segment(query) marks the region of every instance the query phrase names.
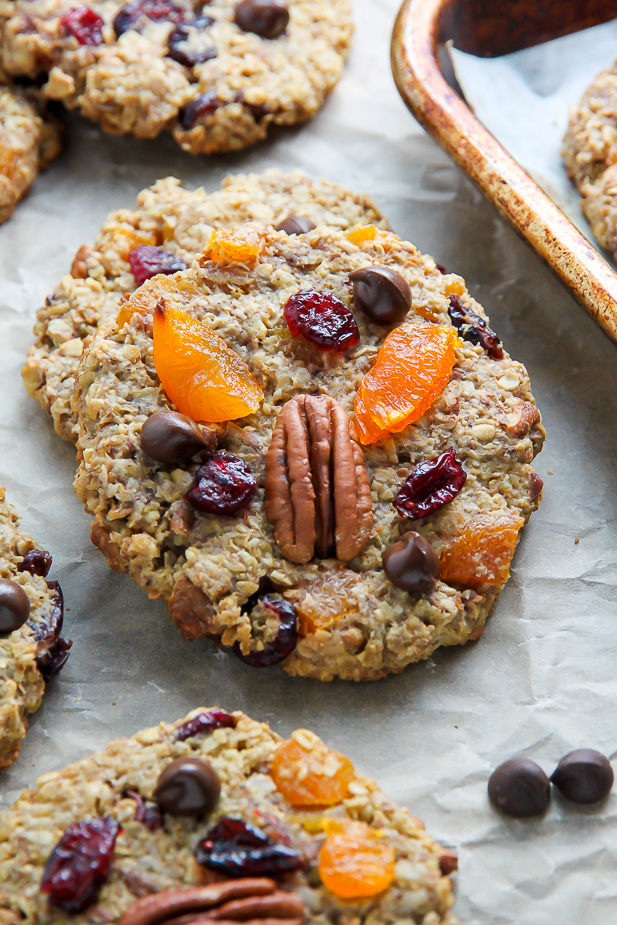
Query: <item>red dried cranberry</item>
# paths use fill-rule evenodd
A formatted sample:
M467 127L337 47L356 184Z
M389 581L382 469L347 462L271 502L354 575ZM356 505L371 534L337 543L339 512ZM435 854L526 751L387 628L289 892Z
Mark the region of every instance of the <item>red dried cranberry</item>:
M248 507L255 493L256 487L256 479L248 465L238 457L224 452L215 453L196 473L194 483L185 496L191 505L201 511L214 514L231 514Z
M466 472L456 458L454 451L449 450L437 457L420 463L414 468L393 502L398 513L404 517L415 519L427 516L450 502L458 495L466 481Z
M304 867L304 862L299 853L289 846L274 842L260 830L240 819L224 817L219 822L196 847L195 856L198 864L231 877L271 876L294 871Z
M222 710L212 710L203 712L176 728L174 736L176 741L184 741L189 738L201 734L208 735L218 728L235 728L237 724L236 718Z
M26 553L21 563L18 564L17 569L20 572L28 572L32 575L36 575L40 577L46 577L52 565L52 557L50 553L44 550L32 549Z
M187 268L185 262L175 254L165 250L161 247L150 245L139 245L129 250L128 261L138 286L142 285L145 281L158 274L170 275L183 270Z
M463 304L459 297L455 295L450 295L448 313L453 324L463 339L473 344L481 345L489 357L498 360L503 359L503 352L500 339L496 333L490 328L485 320Z
M290 655L295 649L297 642L297 613L294 607L287 601L274 595L265 595L259 602L274 612L278 617L280 622L275 638L261 650L244 654L238 642L233 645L234 654L243 662L253 667L260 668L278 664Z
M133 0L120 9L113 21L113 25L115 32L118 37L128 30L134 30L139 31L147 25L146 19L152 22L168 22L173 25L185 19L185 11L169 0Z
M52 610L46 621L28 624L34 629L34 639L38 644L37 667L46 681L60 672L68 659L73 644L59 636L63 626L64 608L63 594L60 585L57 581L49 580L46 583L51 592Z
M302 290L288 299L284 311L284 316L290 331L294 336L301 335L321 349L342 352L359 341L360 335L354 316L347 306L332 293L325 290Z
M168 49L167 55L182 65L190 68L218 56L215 48L211 46L199 48L191 48L186 45L192 30L202 32L215 22L211 17L202 16L195 19L179 23L169 36L167 44Z
M95 46L100 45L103 40L102 32L104 21L100 15L85 5L80 5L66 13L60 20L61 26L71 35L76 38L80 45Z
M144 800L140 793L133 790L125 790L122 797L133 799L136 803L135 820L143 824L145 828L152 832L159 830L163 827L163 815L157 804Z
M121 831L119 824L115 819L105 817L75 823L68 827L48 859L43 871L40 890L48 896L50 905L70 914L81 913L95 898L100 888L107 880L116 840Z
M210 91L190 101L180 112L179 116L181 127L187 131L193 128L196 123L204 116L215 112L223 103L217 96L214 91Z

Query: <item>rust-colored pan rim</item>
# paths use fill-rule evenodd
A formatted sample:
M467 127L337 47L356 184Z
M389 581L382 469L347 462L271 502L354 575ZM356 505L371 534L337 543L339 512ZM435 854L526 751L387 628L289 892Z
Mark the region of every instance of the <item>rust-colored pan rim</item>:
M563 212L499 143L477 118L444 77L438 59L438 16L448 0L405 0L399 12L393 31L391 50L392 69L398 89L405 103L415 117L485 194L531 246L549 265L605 333L617 344L617 274L600 253L578 230Z

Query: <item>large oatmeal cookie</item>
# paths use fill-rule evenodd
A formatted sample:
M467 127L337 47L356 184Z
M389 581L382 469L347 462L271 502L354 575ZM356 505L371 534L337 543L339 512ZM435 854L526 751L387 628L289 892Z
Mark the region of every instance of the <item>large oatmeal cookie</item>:
M4 85L0 74L0 225L11 217L18 202L29 192L40 170L44 169L60 152L60 135L58 123L47 115L38 91Z
M545 436L524 367L500 350L473 343L485 316L458 276L442 275L432 259L392 233L369 228L368 234L320 228L298 237L248 224L237 233L260 240L255 266L214 260L212 243L187 272L148 281L129 301L121 320L100 328L82 360L73 402L80 429L76 491L95 520L91 536L114 568L128 572L152 596L167 600L173 620L189 638L208 636L249 658L279 645L287 672L319 678L375 679L430 655L438 646L458 644L477 637L506 580L519 529L537 507L541 484L530 465ZM258 411L225 427L220 448L250 466L257 490L243 513L205 513L185 498L200 465L200 455L181 465L157 462L141 447L141 426L154 412L171 407L153 363L153 311L161 312L160 298L166 310L203 321L246 363L265 396ZM353 414L356 393L392 326L372 324L351 296L350 273L376 264L397 271L410 286L413 303L403 330L413 337L454 335L449 313L466 311L477 327L460 329L465 337L452 353L453 368L426 413L400 433L363 447L358 461L353 427L341 425L341 415ZM301 290L324 290L345 313L353 306L360 340L342 353L322 351L301 337L292 337L282 314L287 301ZM314 518L308 459L301 447L309 435L318 456L331 450L347 463L331 475L335 510L343 501L355 509L336 522L337 544L361 551L319 559L319 537L309 540ZM463 488L436 505L435 513L411 520L398 514L392 502L415 466L453 450L461 464L441 462L467 479ZM425 538L418 548L429 568L420 593L408 593L388 578L381 562L386 549L412 528ZM282 422L270 467L281 491L271 497L268 519L265 506L266 456L277 420ZM290 604L297 614L298 636L292 654L277 633L277 620L287 621ZM372 493L372 531L366 531L364 466ZM327 465L315 483L319 503L328 502ZM285 438L289 447L291 491L276 467L286 467ZM432 581L438 556L443 570L460 579ZM331 395L333 406L306 404L306 396ZM286 507L276 539L270 520L276 519L277 501ZM282 407L296 395L303 406L279 419ZM279 595L287 607L263 606L264 593ZM179 354L169 370L186 369ZM288 531L292 524L301 541L295 545ZM236 477L245 480L241 464Z
M0 769L10 766L18 757L21 741L26 733L29 715L35 712L41 705L46 680L61 668L66 660L70 644L59 637L62 626L63 608L62 592L57 582L45 580L51 564L51 556L39 548L31 537L20 530L16 511L5 501L5 490L0 487L0 579L3 583L0 593L0 615L7 582L18 585L25 593L30 607L28 620L10 633L0 633Z
M352 32L351 12L348 0L245 0L211 0L205 5L194 0L95 0L84 6L69 0L17 0L6 5L1 46L2 63L9 74L33 78L47 74L43 94L81 112L111 133L151 139L167 128L185 150L195 154L236 150L263 139L271 125L289 125L309 119L319 109L341 75Z
M119 210L108 216L92 247L80 247L71 269L38 313L35 329L36 341L29 351L23 375L27 390L51 416L58 435L75 443L78 427L70 407L71 394L85 339L94 332L99 324L116 316L124 294L132 292L137 284L129 262L130 251L142 245L158 245L187 265L206 245L214 228L251 220L276 225L293 215L316 224L345 228L364 223L385 223L370 200L324 180L311 180L298 171L286 173L270 169L261 174L229 176L219 189L207 194L203 189L188 191L174 178L164 179L139 194L136 208Z
M357 775L347 758L328 749L312 732L298 729L286 743L266 726L238 712L230 715L216 708L195 710L182 721L147 729L61 771L46 774L7 811L0 815L0 921L2 925L56 923L117 922L140 898L149 897L149 907L169 900L169 892L209 883L226 893L232 847L215 834L213 850L199 847L210 833L245 826L259 840L251 852L236 849L234 877L271 877L313 925L378 924L456 925L450 874L456 867L456 857L429 838L421 821L386 799L373 780ZM71 900L71 861L79 850L79 823L82 835L103 828L112 834L104 846L109 864L89 892L87 874L95 862L81 868L80 899ZM356 854L365 898L340 896L344 882L336 860L327 864L337 832L349 841L348 858L364 846L377 853L382 868L361 874L367 858ZM205 773L209 807L199 815L180 815L176 812L182 787L182 769L171 762L183 762ZM48 886L55 867L54 847L67 832L78 834L66 848L63 899L54 907L58 894ZM162 774L177 784L176 794L164 799L160 783ZM309 787L323 805L308 806L300 791ZM74 912L69 915L62 909L72 901ZM220 780L220 798L216 797L216 779ZM252 884L255 893L263 880Z

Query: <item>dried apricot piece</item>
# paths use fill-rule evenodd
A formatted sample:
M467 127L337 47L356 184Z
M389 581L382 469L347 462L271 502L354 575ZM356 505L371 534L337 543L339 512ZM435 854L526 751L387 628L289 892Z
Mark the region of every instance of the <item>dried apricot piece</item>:
M179 279L160 274L149 279L133 292L119 311L117 319L119 329L131 318L134 313L143 314L149 314L153 312L158 301L162 298L166 300L172 296L176 299L188 299L197 292L195 281L188 279Z
M494 584L503 584L509 579L510 565L524 520L519 514L509 511L499 513L474 515L467 520L461 531L441 555L441 580L473 587Z
M243 264L251 268L255 266L263 247L263 243L258 233L251 228L230 230L220 229L213 233L204 251L201 260L211 261L224 264L232 264L236 263Z
M140 245L153 245L157 244L157 236L155 232L138 229L126 229L122 228L116 231L111 241L111 245L118 255L127 259L129 251Z
M368 241L373 241L378 233L377 227L373 225L365 225L363 226L359 226L347 232L346 237L350 242L359 246Z
M408 323L400 326L391 332L383 343L373 367L363 378L355 400L356 426L362 443L369 444L390 433L398 433L422 416L440 394L448 381L455 361L455 347L460 343L454 329L449 326L426 323Z
M393 848L375 829L363 822L350 820L326 819L323 823L323 827L326 832L326 839L321 849L319 859L319 872L323 884L338 897L345 899L355 899L374 896L386 890L394 881L395 853Z
M263 399L263 393L246 364L223 340L202 322L183 311L167 306L160 299L155 309L153 319L153 353L155 368L167 395L180 412L197 421L214 423L233 420L255 412Z
M278 789L292 806L327 806L339 804L348 794L349 785L356 775L353 766L347 757L328 748L318 737L308 730L299 729L294 732L291 739L283 743L277 750L272 762L271 775Z
M350 570L336 570L328 572L322 577L299 588L293 592L291 598L298 615L300 635L306 636L328 628L351 613L359 614L353 593L357 589L358 581L357 574Z
M19 158L17 151L12 148L0 145L0 174L10 180L13 178Z

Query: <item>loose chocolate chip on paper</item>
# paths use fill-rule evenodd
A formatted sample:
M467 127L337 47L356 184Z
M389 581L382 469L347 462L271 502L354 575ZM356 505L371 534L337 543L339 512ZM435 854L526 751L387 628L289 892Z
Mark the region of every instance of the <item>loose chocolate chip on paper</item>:
M496 809L509 816L516 818L524 818L545 814L550 801L550 782L543 770L534 762L526 758L513 758L503 763L494 771L489 780L488 789L489 800Z
M590 749L581 749L570 752L562 758L550 779L566 799L582 804L594 804L606 798L610 792L614 781L614 772L608 759L597 751Z

